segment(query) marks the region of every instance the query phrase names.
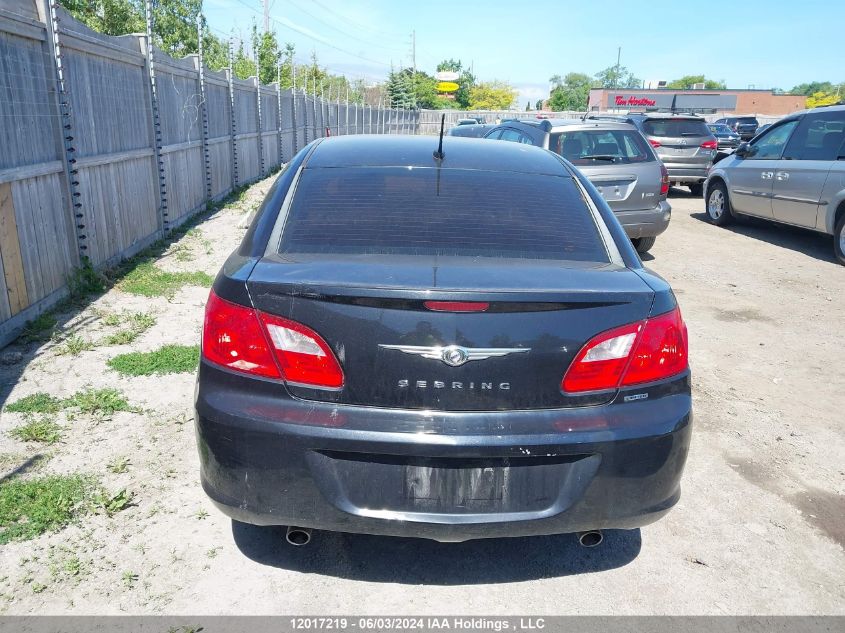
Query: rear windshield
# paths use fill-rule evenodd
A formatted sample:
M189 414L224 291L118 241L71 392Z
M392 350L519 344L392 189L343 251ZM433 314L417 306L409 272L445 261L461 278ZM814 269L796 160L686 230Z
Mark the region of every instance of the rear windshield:
M710 125L709 128L713 133L727 134L734 133L727 125L719 124L717 125Z
M643 130L646 135L660 137L710 136L710 133L706 125L703 121L691 119L650 119L643 122Z
M541 259L609 262L609 257L591 213L578 188L570 178L519 173L435 168L357 167L353 168L320 168L303 170L283 229L279 250L280 254L379 254Z
M551 134L549 148L576 165L644 163L657 159L640 133L633 130L587 130Z
M758 125L758 122L756 118L752 117L740 117L735 120L739 124L749 124Z

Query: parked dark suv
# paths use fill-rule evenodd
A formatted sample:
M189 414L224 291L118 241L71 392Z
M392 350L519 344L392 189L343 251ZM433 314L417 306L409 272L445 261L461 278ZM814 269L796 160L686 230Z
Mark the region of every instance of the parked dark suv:
M670 285L644 268L616 218L588 181L556 154L526 145L446 137L438 154L436 138L420 136L347 136L313 141L292 159L270 190L237 251L231 255L216 278L206 306L195 403L202 486L215 503L235 520L262 525L288 525L288 540L302 545L310 539L310 528L457 541L475 538L585 532L585 544L596 544L603 528L633 529L659 519L677 502L691 431L691 404L686 329Z
M740 117L727 117L718 119L713 123L720 124L724 124L739 135L743 141L751 140L756 135L759 123L755 116L742 116Z

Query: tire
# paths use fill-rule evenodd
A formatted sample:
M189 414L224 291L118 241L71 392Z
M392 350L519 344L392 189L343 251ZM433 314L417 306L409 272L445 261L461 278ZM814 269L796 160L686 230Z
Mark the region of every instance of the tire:
M838 263L845 265L845 212L842 212L836 224L834 234L834 253Z
M701 197L703 194L703 183L696 183L698 184L689 185L689 188L692 195L696 197Z
M656 241L655 235L650 237L646 237L636 238L632 240L632 242L637 252L641 254L647 253L654 245Z
M716 226L724 226L730 224L734 218L732 211L725 184L719 181L712 184L708 190L706 202L707 219Z

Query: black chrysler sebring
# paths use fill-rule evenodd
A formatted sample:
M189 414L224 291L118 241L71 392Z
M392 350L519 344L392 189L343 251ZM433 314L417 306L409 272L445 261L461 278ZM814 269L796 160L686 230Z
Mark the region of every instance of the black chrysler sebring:
M352 136L314 141L297 154L275 181L242 242L218 274L206 306L195 402L202 485L215 504L232 519L256 525L285 525L290 543L305 544L313 529L428 538L442 541L579 532L583 544L598 544L601 529L634 529L659 519L678 501L692 423L687 331L672 290L662 278L646 270L608 205L585 178L559 155L527 145L447 137L439 153L436 137Z

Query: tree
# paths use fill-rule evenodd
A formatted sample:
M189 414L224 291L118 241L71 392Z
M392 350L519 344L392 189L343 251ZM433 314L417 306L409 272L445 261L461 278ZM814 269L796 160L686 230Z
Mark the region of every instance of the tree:
M543 99L538 99L536 102L535 107L536 111L537 109L538 111L543 109L544 100Z
M531 105L530 101L531 100L527 101L525 111L531 111Z
M696 84L704 83L707 90L722 90L726 88L726 84L722 81L706 79L704 75L687 75L677 79L676 79L667 83L666 87L672 89L692 89L695 83Z
M469 92L469 101L470 109L485 110L502 110L509 109L513 103L517 95L517 91L512 88L507 82L495 81L490 82L481 82L471 88Z
M551 93L549 101L550 108L554 111L564 111L583 110L587 107L589 92L593 82L589 76L583 73L570 72L563 79L557 74L549 80L554 87Z
M626 67L614 65L603 70L596 74L595 78L601 88L610 89L626 88L628 89L641 87L642 81L629 72Z
M142 32L146 30L143 4L138 0L61 0L61 5L75 18L93 30L110 35L122 35L135 32Z
M455 60L450 58L450 59L441 61L437 66L437 72L447 71L458 72L462 71L462 62L459 60Z
M809 108L839 104L842 98L838 92L827 92L819 91L809 96L806 101L806 106Z
M792 88L790 92L792 94L809 96L819 92L828 93L836 91L834 85L828 81L820 82L814 81L812 82L800 84Z

